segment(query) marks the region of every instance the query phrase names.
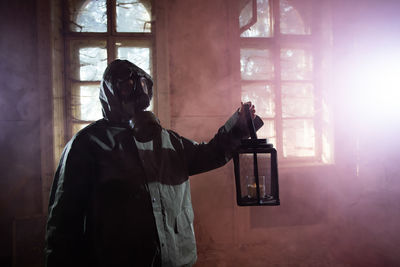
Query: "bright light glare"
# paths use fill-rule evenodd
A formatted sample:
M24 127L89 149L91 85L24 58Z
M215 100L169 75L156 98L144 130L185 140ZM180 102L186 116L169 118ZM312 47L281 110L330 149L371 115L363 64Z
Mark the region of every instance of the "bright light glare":
M354 98L357 109L360 113L361 118L368 119L390 119L400 117L400 53L396 54L392 53L389 51L384 51L386 52L375 57L364 53L362 60L357 61L353 66L354 83Z

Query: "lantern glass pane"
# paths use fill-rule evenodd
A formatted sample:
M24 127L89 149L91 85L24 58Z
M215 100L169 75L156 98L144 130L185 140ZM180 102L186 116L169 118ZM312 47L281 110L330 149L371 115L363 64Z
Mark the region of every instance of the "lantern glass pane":
M241 194L241 198L245 201L257 200L257 188L256 177L254 169L254 160L255 158L253 153L244 153L239 155L239 163L241 182L240 180ZM271 185L271 154L267 153L257 153L258 177L260 199L267 198L272 194Z

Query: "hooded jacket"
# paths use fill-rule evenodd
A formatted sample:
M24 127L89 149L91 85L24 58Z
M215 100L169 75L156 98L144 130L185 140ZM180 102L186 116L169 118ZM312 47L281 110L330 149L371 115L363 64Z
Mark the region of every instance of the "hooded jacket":
M76 266L192 266L197 259L193 222L194 216L191 202L189 176L217 168L228 162L236 148L240 145L240 140L243 135L240 125L238 111L234 114L208 143L196 143L160 126L158 121L152 113L144 112L134 124L129 122L123 112L118 97L113 89L115 76L120 72L118 64L110 65L106 70L101 84L100 95L104 118L93 123L79 132L69 141L64 150L54 178L49 201L49 212L46 233L45 263L49 267ZM138 68L132 63L119 63Z

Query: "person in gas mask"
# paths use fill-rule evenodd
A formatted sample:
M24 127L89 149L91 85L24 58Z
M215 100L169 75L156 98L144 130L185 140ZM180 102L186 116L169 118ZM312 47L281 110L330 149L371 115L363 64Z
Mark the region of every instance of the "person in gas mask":
M151 77L141 69L127 60L114 60L105 70L100 90L100 98L104 118L93 123L79 132L69 141L64 150L54 178L49 201L49 212L46 233L45 263L48 267L77 266L144 266L192 266L197 259L195 238L193 228L193 214L188 176L218 168L228 162L240 144L240 140L248 135L243 113L240 108L234 114L208 143L197 143L187 139L170 130L163 129L152 112L144 110L150 105L153 83ZM257 126L262 125L252 105L251 110Z

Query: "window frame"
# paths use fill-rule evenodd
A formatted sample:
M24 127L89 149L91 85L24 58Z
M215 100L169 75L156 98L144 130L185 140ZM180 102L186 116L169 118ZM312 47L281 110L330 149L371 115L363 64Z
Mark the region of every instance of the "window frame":
M65 95L64 107L65 119L64 123L65 135L65 141L69 140L75 133L74 128L75 123L84 125L92 123L93 121L80 120L74 119L73 112L73 87L78 84L87 85L99 85L99 81L76 81L72 79L73 67L74 61L71 59L73 54L77 55L78 49L73 51L72 45L74 41L87 41L95 43L106 42L107 65L117 58L117 42L127 42L143 44L148 44L147 46L150 50L150 63L151 75L154 81L153 90L153 112L157 113L157 91L156 93L157 83L156 63L154 59L156 54L155 33L155 13L154 0L148 0L151 4L151 32L117 32L116 26L116 0L106 0L107 10L107 32L75 32L70 29L70 12L68 0L63 0L63 35L65 51L64 56L64 97Z
M310 22L310 34L282 34L280 30L280 0L269 0L269 6L271 22L271 37L240 37L243 30L239 30L239 51L244 48L259 49L271 49L272 60L274 67L274 77L270 80L245 80L240 77L240 95L243 91L243 85L261 83L270 83L274 94L275 114L274 118L266 118L274 121L276 144L279 159L286 166L324 165L333 163L333 154L331 154L328 162L323 161L323 144L324 123L322 117L322 98L324 87L324 83L318 69L321 65L322 55L322 48L317 45L321 43L321 38L316 30L315 24L319 22L314 19ZM314 156L288 156L284 157L283 142L283 127L284 121L292 118L283 118L282 104L282 84L291 82L312 84L313 89L314 112L312 117L306 117L312 119L314 126ZM282 80L281 75L281 49L286 48L299 48L310 52L312 59L312 80ZM253 14L256 14L257 7L253 8ZM249 23L242 28L250 28ZM333 148L333 140L330 140L331 146ZM313 9L311 13L313 17L315 11ZM292 119L299 119L302 117L295 117ZM329 125L330 129L333 126Z

